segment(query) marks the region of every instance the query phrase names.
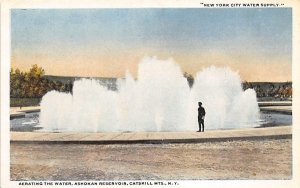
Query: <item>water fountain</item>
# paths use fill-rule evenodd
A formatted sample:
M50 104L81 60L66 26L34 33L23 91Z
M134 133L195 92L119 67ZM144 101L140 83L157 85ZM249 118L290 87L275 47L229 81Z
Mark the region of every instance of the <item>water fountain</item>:
M44 96L41 103L41 109L40 122L45 131L99 132L148 131L194 131L198 129L197 114L198 101L201 101L206 110L205 125L206 129L222 129L252 127L256 126L259 115L259 110L256 98L256 94L254 90L250 89L243 91L239 74L226 67L216 67L212 66L204 69L197 73L193 87L190 88L186 79L183 75L181 69L172 59L162 60L146 57L139 64L137 77L136 81L127 71L125 79L119 79L117 84L118 86L118 91L112 91L101 85L96 80L90 79L83 79L74 82L73 90L73 94L51 91Z

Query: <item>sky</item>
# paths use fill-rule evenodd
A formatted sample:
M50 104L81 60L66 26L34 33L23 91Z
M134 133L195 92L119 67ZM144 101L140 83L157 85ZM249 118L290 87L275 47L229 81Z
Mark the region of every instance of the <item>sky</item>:
M30 65L37 64L44 68L47 75L101 77L124 77L127 70L136 76L138 64L145 56L155 56L160 59L172 58L181 67L182 71L194 75L202 69L211 65L220 66L228 66L235 71L239 72L242 80L249 81L292 81L292 8L233 8L229 9L215 8L137 8L135 9L12 9L11 14L11 67L29 71Z

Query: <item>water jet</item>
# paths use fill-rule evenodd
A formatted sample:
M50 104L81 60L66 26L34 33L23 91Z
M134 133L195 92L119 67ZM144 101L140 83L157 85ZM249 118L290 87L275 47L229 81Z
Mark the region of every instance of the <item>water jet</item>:
M40 123L44 131L97 132L123 132L128 131L145 132L168 131L194 131L198 129L197 116L197 107L198 101L202 101L207 113L205 120L205 125L206 129L225 129L251 127L256 126L259 118L259 110L255 92L252 88L243 91L239 74L226 67L219 67L211 66L200 71L196 74L193 87L190 87L179 66L172 59L164 60L160 60L154 57L146 57L139 63L138 67L137 80L127 71L125 79L119 79L117 83L117 91L112 91L101 85L98 81L91 79L82 79L74 82L73 90L73 94L54 91L48 92L43 98L41 102L41 108Z

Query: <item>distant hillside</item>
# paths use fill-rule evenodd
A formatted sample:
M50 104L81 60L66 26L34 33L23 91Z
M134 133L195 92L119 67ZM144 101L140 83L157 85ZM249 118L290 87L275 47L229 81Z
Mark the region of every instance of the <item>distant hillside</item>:
M110 77L83 77L65 76L61 76L45 75L44 78L54 81L60 81L65 84L69 81L73 82L72 83L76 80L82 79L83 78L90 79L94 79L99 80L105 82L116 82L118 78ZM272 84L276 87L276 86L280 86L284 84L286 84L291 85L292 83L291 81L283 82L245 82L247 81L243 82L243 85L247 84L245 83L251 84L254 86L258 86L258 85L262 87L269 85L273 85Z
M65 84L69 82L67 81L71 81L72 83L76 80L83 79L83 78L90 79L94 79L102 81L112 82L116 82L117 78L101 77L80 77L64 76L60 76L44 75L46 76L42 76L45 78L52 81L59 81Z
M114 91L117 90L117 78L101 77L77 77L63 76L59 76L45 75L44 78L45 78L52 81L59 81L63 83L63 84L67 84L69 82L73 83L73 82L77 80L86 78L87 79L93 79L98 80L100 84L108 88L109 89Z

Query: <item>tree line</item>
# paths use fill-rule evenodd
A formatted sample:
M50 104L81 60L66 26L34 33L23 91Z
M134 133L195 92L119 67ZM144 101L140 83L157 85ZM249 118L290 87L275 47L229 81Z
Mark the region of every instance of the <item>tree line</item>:
M60 81L56 80L51 80L44 77L45 73L44 69L35 64L27 71L23 72L17 68L15 69L11 68L10 73L10 98L40 98L48 92L52 90L56 90L62 92L71 92L72 88L72 82L64 83ZM256 91L258 98L270 97L275 98L282 98L280 99L288 98L292 98L292 83L288 82L277 85L275 85L272 83L257 84L248 82L243 82L243 89L252 88ZM194 79L192 75L185 72L183 75L187 80L190 87L192 87L194 83Z
M10 73L10 97L13 98L40 98L48 92L48 91L55 90L62 92L70 92L71 88L70 84L64 84L60 81L54 81L44 78L45 72L43 68L38 66L39 65L33 64L29 70L24 72L19 70L18 68L15 69L11 68Z
M243 85L243 89L246 90L246 89L251 88L255 90L258 98L266 98L268 97L278 99L291 99L293 93L292 82L287 82L278 84L270 83L266 83L262 84L256 83L244 82Z

